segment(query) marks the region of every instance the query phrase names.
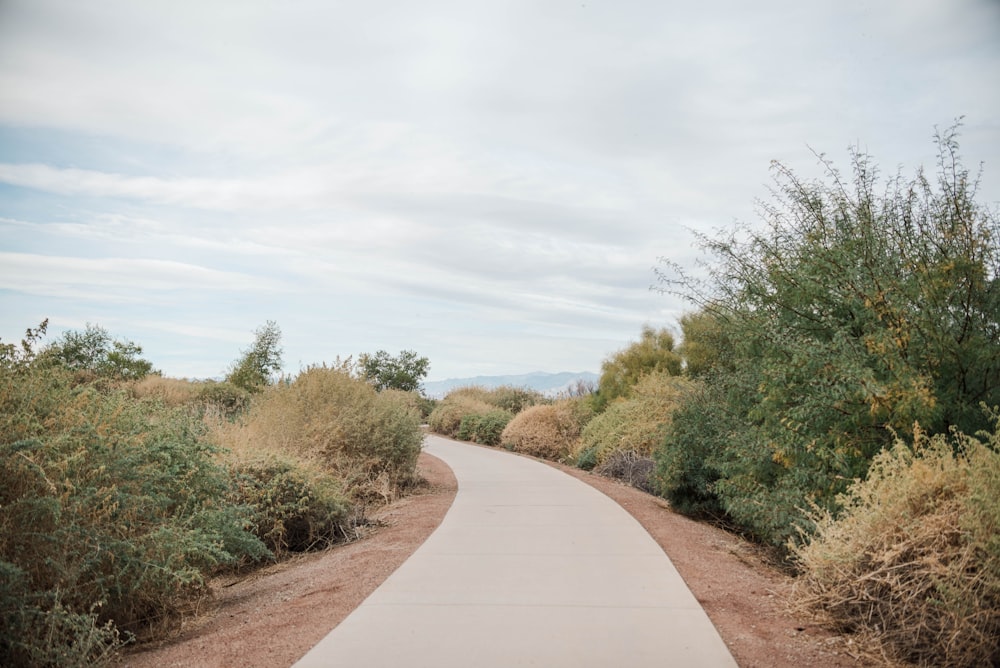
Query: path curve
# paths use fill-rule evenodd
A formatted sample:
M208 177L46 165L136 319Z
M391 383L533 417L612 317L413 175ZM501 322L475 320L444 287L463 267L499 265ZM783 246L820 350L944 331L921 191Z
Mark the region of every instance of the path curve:
M452 467L460 488L444 521L419 549L368 598L296 664L297 668L336 666L479 667L536 666L546 667L627 666L721 667L737 666L717 631L660 547L627 512L599 491L554 468L528 458L428 435L424 449Z

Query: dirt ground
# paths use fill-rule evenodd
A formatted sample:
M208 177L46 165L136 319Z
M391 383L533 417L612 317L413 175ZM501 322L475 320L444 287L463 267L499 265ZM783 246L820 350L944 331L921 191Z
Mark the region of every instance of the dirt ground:
M290 666L340 622L382 582L432 533L450 507L458 486L451 471L441 460L423 453L418 468L428 484L414 494L385 507L375 517L380 525L367 538L317 554L308 555L255 571L241 578L230 577L212 583L217 594L209 610L185 624L178 636L169 641L135 648L125 655L123 665L136 668L176 666L247 667ZM810 620L788 610L791 578L767 563L766 555L757 547L722 530L672 513L663 500L609 479L561 465L561 469L600 490L628 510L661 545L709 615L741 667L834 668L863 666L849 640L824 630Z

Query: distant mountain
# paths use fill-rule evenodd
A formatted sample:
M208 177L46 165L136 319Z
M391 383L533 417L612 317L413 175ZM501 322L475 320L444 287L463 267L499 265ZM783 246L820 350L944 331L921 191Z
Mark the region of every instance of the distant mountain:
M425 394L432 398L442 398L452 390L460 387L477 386L490 389L502 386L509 386L534 390L549 396L555 396L582 381L595 384L600 380L597 374L589 372L568 372L554 373L536 372L527 374L502 376L481 376L466 378L459 378L423 383Z

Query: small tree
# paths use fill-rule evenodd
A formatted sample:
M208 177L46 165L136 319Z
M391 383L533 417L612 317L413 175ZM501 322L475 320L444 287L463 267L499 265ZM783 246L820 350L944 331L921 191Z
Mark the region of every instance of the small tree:
M282 367L281 331L276 321L268 321L265 325L255 330L255 341L232 365L226 377L226 381L249 392L258 392L271 383L272 376L280 371Z
M640 340L613 355L602 363L602 371L595 399L595 408L601 412L614 399L628 396L644 375L655 372L664 372L671 375L681 375L681 356L674 349L674 339L671 333L665 329L657 330L647 324L642 330Z
M46 348L44 354L50 360L71 370L89 372L101 378L117 380L134 380L143 378L153 372L152 363L140 357L143 351L141 346L131 341L113 339L109 332L100 326L88 324L83 331L70 330L64 333L61 338Z
M392 357L387 351L380 350L374 354L360 354L358 362L358 367L361 375L379 391L387 389L395 389L409 392L420 390L422 379L426 377L430 364L428 358L418 356L416 352L408 350L403 351L396 357Z

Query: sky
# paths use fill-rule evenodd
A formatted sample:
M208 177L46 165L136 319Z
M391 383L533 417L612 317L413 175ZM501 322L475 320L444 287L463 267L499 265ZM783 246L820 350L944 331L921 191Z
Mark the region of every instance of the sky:
M701 254L694 235L760 222L756 200L768 201L772 159L806 177L819 176L818 152L849 172L849 147L867 150L887 174L935 164L934 132L964 116L960 147L967 167L984 166L979 201L1000 203L1000 0L755 1L581 0L395 1L0 0L0 340L13 341L48 317L50 339L93 323L142 346L145 357L168 377L219 378L269 319L281 326L286 372L364 352L413 350L431 360L428 380L541 371L597 371L603 359L637 339L644 324L674 329L689 303L651 289L660 257L694 268Z

